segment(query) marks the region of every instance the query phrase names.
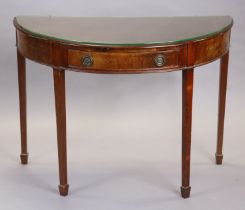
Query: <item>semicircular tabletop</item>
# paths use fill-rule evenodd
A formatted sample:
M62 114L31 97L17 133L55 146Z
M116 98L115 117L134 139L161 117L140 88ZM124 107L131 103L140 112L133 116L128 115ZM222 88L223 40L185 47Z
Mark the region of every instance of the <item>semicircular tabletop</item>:
M103 17L55 17L51 16L47 17L37 16L17 16L15 19L15 23L22 29L36 36L67 42L83 44L110 45L136 45L159 44L169 44L195 40L208 37L226 30L232 26L233 22L232 18L229 16L218 16L174 17Z

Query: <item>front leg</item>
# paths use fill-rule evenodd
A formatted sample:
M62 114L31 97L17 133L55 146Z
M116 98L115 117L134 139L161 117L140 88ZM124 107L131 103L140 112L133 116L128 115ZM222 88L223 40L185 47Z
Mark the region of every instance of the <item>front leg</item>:
M66 141L66 116L65 95L65 71L63 70L57 69L53 69L54 84L55 96L56 116L57 132L57 134L58 154L59 162L59 169L60 183L59 187L60 195L64 196L68 194L68 190L69 186L67 182L67 162Z
M26 65L25 58L17 49L18 72L18 76L19 94L20 117L21 143L21 152L20 157L22 165L23 164L27 164L28 163L28 159L27 140L27 127L26 100Z
M183 70L182 75L182 180L181 193L183 198L188 198L190 195L190 189L191 191L190 182L190 162L191 140L191 135L192 113L192 108L193 86L193 73L194 69L186 69L188 70Z
M220 63L220 72L219 91L219 98L218 117L218 126L217 139L216 158L216 164L222 164L223 154L222 155L223 139L224 128L225 108L226 96L227 82L228 68L229 52L228 52L221 58Z

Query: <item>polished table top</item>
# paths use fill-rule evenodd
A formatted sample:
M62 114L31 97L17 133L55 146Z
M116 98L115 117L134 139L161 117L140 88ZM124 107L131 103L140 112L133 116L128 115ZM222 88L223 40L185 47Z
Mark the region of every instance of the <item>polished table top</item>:
M35 16L18 16L14 19L20 28L34 35L44 37L55 40L59 40L67 42L73 42L83 44L110 45L136 45L159 44L168 44L181 42L190 40L191 41L202 38L205 38L224 31L232 25L233 21L230 16L210 16L184 17L55 17L51 16L47 17Z

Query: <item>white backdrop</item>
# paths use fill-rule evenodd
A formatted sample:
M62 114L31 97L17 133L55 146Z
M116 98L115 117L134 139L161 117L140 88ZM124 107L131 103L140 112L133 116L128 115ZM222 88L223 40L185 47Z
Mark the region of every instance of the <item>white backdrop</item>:
M245 206L245 131L244 127L245 121L245 73L244 69L245 51L245 0L239 0L179 0L175 1L155 0L127 0L121 1L113 0L70 0L60 1L0 0L0 141L0 209L8 210L13 209L37 210L42 209L87 209L91 210L138 209L224 209L243 210ZM216 144L216 134L219 62L215 62L204 67L196 68L194 86L191 182L192 189L190 199L182 200L179 194L180 180L181 134L181 72L140 75L100 75L70 72L66 73L68 144L68 169L70 192L69 197L60 197L57 190L58 180L58 173L54 103L52 72L50 68L28 61L27 66L28 110L28 136L30 159L29 165L23 167L19 163L20 143L15 38L15 33L12 21L15 15L101 16L168 16L191 15L231 15L235 22L232 32L224 143L224 165L215 166L214 156Z

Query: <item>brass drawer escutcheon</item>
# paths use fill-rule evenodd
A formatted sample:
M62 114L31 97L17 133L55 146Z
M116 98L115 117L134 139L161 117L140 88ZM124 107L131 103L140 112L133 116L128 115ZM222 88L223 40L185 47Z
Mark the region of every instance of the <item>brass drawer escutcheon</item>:
M166 61L166 59L164 55L163 54L159 54L155 56L154 61L154 62L157 67L161 67L165 65Z
M81 61L83 66L86 67L91 67L93 64L93 60L92 56L87 55L83 57L82 57Z

